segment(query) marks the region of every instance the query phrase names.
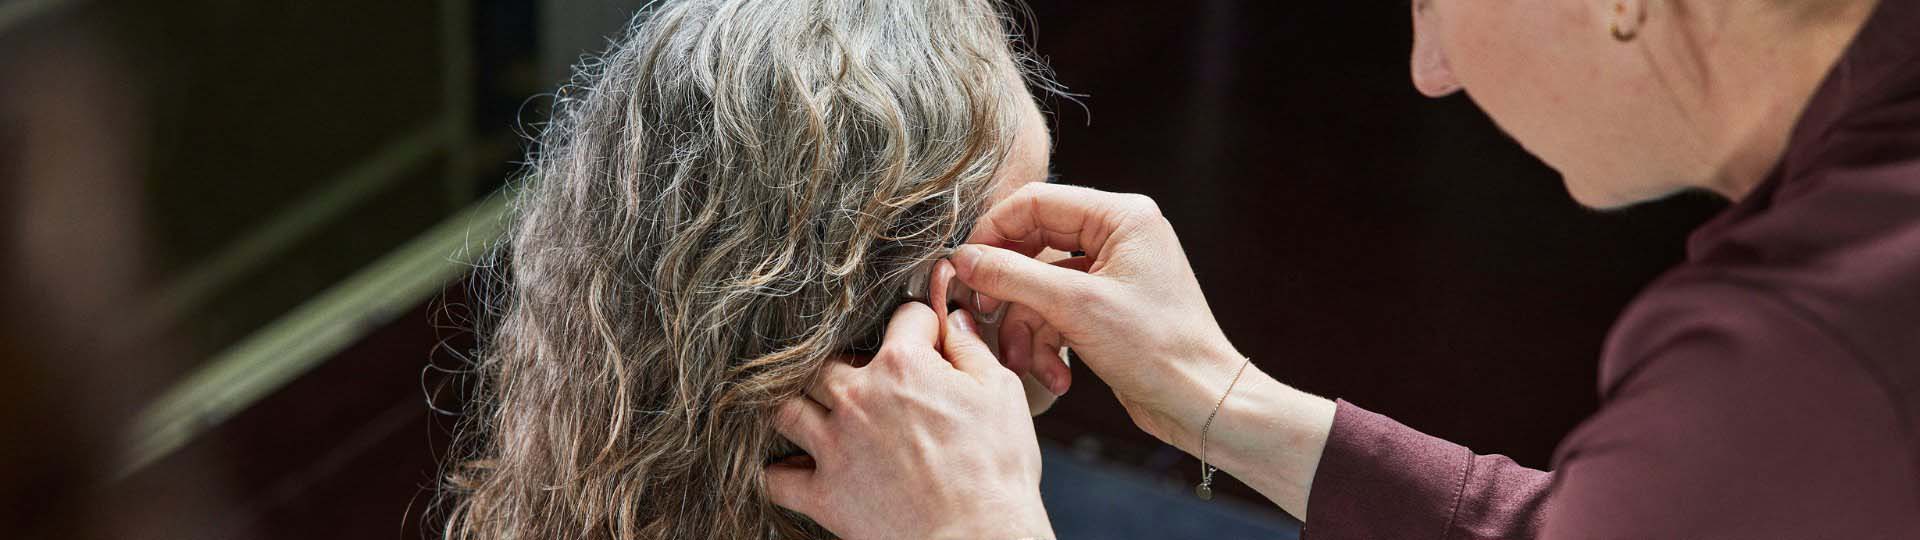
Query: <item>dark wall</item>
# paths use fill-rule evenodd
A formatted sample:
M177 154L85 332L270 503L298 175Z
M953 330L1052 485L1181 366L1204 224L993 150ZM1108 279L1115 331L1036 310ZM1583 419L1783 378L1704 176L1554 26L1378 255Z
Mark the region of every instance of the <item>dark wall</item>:
M1407 77L1411 27L1406 2L1115 2L1036 2L1037 46L1092 114L1073 103L1056 103L1057 170L1065 182L1154 196L1178 231L1220 322L1242 352L1279 379L1322 395L1343 398L1483 452L1507 453L1526 465L1544 467L1557 440L1594 407L1596 364L1610 321L1642 285L1681 257L1685 233L1719 205L1695 196L1618 212L1598 213L1573 204L1555 174L1509 140L1463 95L1433 101L1416 94ZM1077 369L1074 389L1041 423L1047 437L1073 442L1088 434L1113 458L1191 476L1189 458L1172 458L1132 427L1108 392L1084 369Z

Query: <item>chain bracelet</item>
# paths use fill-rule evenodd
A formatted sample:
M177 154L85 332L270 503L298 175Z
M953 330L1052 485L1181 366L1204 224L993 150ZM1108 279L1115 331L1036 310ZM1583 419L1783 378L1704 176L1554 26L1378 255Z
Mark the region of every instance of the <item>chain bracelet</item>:
M1195 489L1196 496L1202 500L1211 500L1212 496L1211 484L1214 472L1218 469L1207 463L1207 443L1211 425L1223 407L1225 401L1244 373L1251 360L1250 356L1243 363L1204 423L1200 436L1200 448L1201 480Z

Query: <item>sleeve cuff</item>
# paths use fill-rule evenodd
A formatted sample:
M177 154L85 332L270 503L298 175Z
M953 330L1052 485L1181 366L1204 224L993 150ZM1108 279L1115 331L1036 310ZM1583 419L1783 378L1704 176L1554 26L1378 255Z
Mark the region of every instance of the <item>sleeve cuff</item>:
M1450 528L1474 459L1468 448L1416 431L1382 415L1369 412L1343 400L1338 400L1335 418L1310 490L1306 524L1314 540L1389 538L1442 538Z

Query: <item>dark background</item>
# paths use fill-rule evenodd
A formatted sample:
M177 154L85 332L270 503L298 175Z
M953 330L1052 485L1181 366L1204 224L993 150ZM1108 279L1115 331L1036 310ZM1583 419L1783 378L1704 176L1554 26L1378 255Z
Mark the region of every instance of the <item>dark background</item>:
M429 396L467 348L465 283L353 320L354 338L231 415L197 421L183 445L121 475L82 459L115 455L120 436L170 386L212 366L241 343L449 216L483 201L514 171L529 127L572 60L601 44L638 2L503 0L284 2L31 0L0 11L1 164L37 155L36 144L66 140L31 119L99 108L76 97L41 107L32 95L103 95L129 112L93 122L124 144L125 178L91 187L134 194L140 246L126 264L137 276L97 278L142 291L73 321L9 323L8 340L67 354L60 365L91 365L84 376L35 367L15 388L113 387L118 407L78 408L55 390L8 413L100 425L99 429L25 431L106 487L110 519L141 538L370 538L419 536L451 418L430 412ZM1344 398L1428 433L1544 468L1556 441L1593 408L1595 364L1609 323L1639 287L1680 258L1685 233L1720 205L1701 195L1606 214L1583 209L1569 200L1556 175L1504 136L1466 97L1423 99L1406 80L1410 29L1406 2L1304 3L1211 0L1188 2L1033 0L1035 46L1084 105L1054 99L1055 168L1067 183L1152 195L1178 230L1221 323L1239 348L1275 377L1315 393ZM1138 432L1093 375L1077 368L1073 391L1038 422L1043 439L1089 459L1171 484L1197 477L1196 462ZM17 314L62 298L31 270L49 259L14 225L1 248L17 266L7 288ZM141 329L138 349L74 353L68 342L100 341L96 333L17 330L47 326ZM69 212L38 212L59 227L93 222L98 200L82 196ZM35 207L32 168L8 166L0 175ZM42 498L9 518L28 523L59 503ZM1265 502L1228 479L1226 490L1254 503Z

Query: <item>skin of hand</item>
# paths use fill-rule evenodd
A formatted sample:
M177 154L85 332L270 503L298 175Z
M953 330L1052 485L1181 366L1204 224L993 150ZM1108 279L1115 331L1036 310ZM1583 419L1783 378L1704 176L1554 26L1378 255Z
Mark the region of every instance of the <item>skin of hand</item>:
M786 463L771 465L767 472L768 489L774 504L804 514L842 538L1051 538L1053 533L1038 494L1042 461L1019 377L1001 365L980 337L972 315L959 310L942 319L927 304L908 303L894 312L879 352L861 368L846 359L832 360L806 394L782 404L775 429L812 456L812 467Z
M1057 371L1037 372L1029 369L1025 362L1017 365L1009 361L1016 356L1006 355L1009 339L1018 341L1020 345L1014 349L1022 352L1017 358L1026 358L1031 334L1021 331L1008 331L1006 324L1032 325L1036 322L1015 317L1002 321L1000 325L978 324L983 337L999 338L986 340L989 347L1001 362L1021 377L1031 415L1038 416L1051 407L1065 390L1064 384L1057 391L1037 377L1050 374L1063 382L1069 379L1064 370L1065 364L1056 362L1061 369ZM980 300L997 302L964 289L952 290L954 270L951 264L943 262L934 266L930 281L928 303L940 318L943 329L949 321L949 301L954 294L971 296L971 306L978 308ZM1043 346L1045 351L1060 351L1061 345L1055 336ZM1041 255L1042 260L1057 260L1066 255L1055 252ZM1007 310L1014 313L1016 305Z
M1030 184L995 206L979 221L970 240L950 257L959 279L986 296L1016 304L1041 320L1039 333L1058 336L1107 384L1141 429L1196 456L1200 455L1200 431L1246 359L1230 342L1216 322L1171 225L1148 197L1052 184ZM1294 516L1305 517L1308 490L1332 423L1334 403L1283 385L1257 368L1249 365L1209 430L1207 459L1266 495ZM1049 264L1031 257L1045 248L1084 252L1085 256ZM1065 370L1059 358L1033 353L1028 368L1038 372Z

